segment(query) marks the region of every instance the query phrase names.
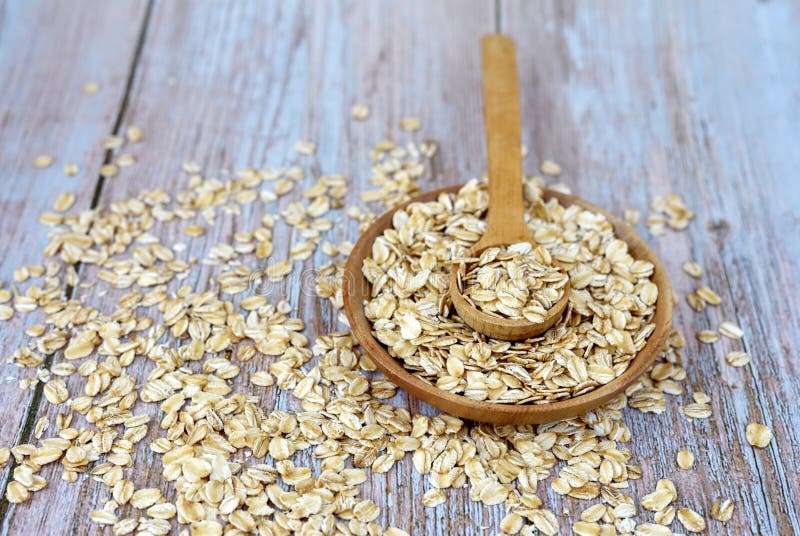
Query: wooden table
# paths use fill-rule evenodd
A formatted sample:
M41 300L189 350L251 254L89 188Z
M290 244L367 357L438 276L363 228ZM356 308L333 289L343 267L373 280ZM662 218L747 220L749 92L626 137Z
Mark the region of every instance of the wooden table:
M705 268L704 281L723 296L723 304L713 312L696 315L681 298L674 323L688 335L689 388L710 393L714 412L710 419L689 421L672 409L661 417L629 411L634 461L643 465L643 479L633 484L637 497L652 490L658 477L674 477L683 503L706 513L710 534L800 534L800 449L799 312L800 128L800 9L790 1L622 2L499 1L327 2L31 1L0 4L0 252L0 278L9 282L16 267L38 263L48 235L37 219L63 190L77 194L76 211L110 203L154 186L174 190L186 180L178 171L183 160L196 160L206 170L283 164L297 139L313 139L319 147L309 171L347 174L353 202L369 177L368 149L379 139L434 139L440 144L430 188L458 183L481 173L485 165L479 91L479 35L499 28L517 39L521 76L524 142L531 149L524 166L532 174L543 157L560 162L571 190L618 214L630 206L646 214L652 197L678 191L698 215L687 231L649 239L666 265L677 293L682 297L696 285L680 268L683 261L694 258ZM422 484L407 458L386 475L374 475L364 486L364 495L384 506L379 522L420 534L495 534L503 511L470 502L466 490L448 492L449 502L433 511L421 507ZM21 506L1 502L2 534L103 533L87 516L108 494L106 487L88 478L65 485L55 464L42 470L49 486ZM16 380L32 373L6 364L1 395L5 418L0 421L0 446L28 443L39 416L55 414L38 388L19 390ZM99 179L98 168L111 157L99 140L132 124L142 127L146 140L134 150L139 163L112 179ZM328 305L299 293L295 274L286 291L315 334L333 328L336 314ZM691 335L727 317L745 329L743 344L699 345ZM142 445L135 461L137 487L159 484L159 461ZM17 315L0 326L3 356L24 342L22 327L34 320ZM776 436L767 449L754 449L745 442L744 427L750 421L765 422ZM247 212L211 235L191 242L198 253L262 214ZM737 506L727 526L710 519L710 504L715 496L730 496ZM561 498L542 485L541 496L555 511L577 512L583 504ZM684 446L698 454L696 470L677 474L674 453ZM724 354L737 346L752 354L752 364L740 370L726 365ZM396 127L405 115L420 116L424 128L414 137ZM367 122L353 123L348 111L355 102L367 102L373 111ZM332 232L336 240L357 237L353 222L343 222ZM56 166L34 169L32 159L41 152L57 156ZM68 179L60 169L67 160L80 163L81 173ZM98 94L84 95L80 87L93 79L101 85ZM430 412L401 393L396 403ZM287 402L284 396L264 402L282 408ZM3 496L12 465L2 471ZM88 288L82 299L103 302Z

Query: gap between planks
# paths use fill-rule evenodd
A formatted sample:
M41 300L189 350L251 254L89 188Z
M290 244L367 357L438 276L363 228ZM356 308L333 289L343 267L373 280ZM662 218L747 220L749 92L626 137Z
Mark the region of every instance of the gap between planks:
M140 25L139 31L131 60L122 94L110 135L115 136L119 135L125 113L127 109L132 88L146 38L155 0L148 0ZM24 444L29 442L32 436L35 418L43 397L43 383L38 382L28 405L25 410L25 415L22 424L18 444ZM7 533L7 518L10 504L6 497L6 489L13 476L14 471L18 465L16 459L12 456L9 463L4 481L0 482L0 520L2 520L2 535ZM96 209L105 184L105 178L98 172L97 178L89 209ZM102 165L111 164L113 157L113 149L106 149L103 160ZM75 290L71 285L67 284L64 291L67 299L71 299ZM45 368L49 368L53 363L55 354L46 357L43 364ZM74 268L80 273L81 263L77 263Z

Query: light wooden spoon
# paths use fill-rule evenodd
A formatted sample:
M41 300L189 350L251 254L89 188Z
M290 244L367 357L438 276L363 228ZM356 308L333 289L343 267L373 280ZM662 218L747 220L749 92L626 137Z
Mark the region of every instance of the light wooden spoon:
M489 203L486 229L482 238L467 252L466 257L477 257L488 247L500 247L522 242L536 244L524 219L524 210L520 124L520 103L515 47L511 38L498 34L489 34L481 39L483 100L488 159L488 181ZM451 272L450 293L454 307L463 321L477 331L492 338L515 341L529 338L541 334L559 320L568 302L570 289L569 281L563 288L561 297L546 313L540 323L524 319L505 318L487 313L477 308L462 295L459 283L460 264L455 263Z
M554 199L565 207L576 206L603 216L612 226L615 235L629 245L629 254L635 258L650 262L654 265L653 282L659 287L654 319L655 329L623 373L610 382L585 393L571 398L543 403L521 404L503 404L473 399L441 389L415 375L405 367L401 359L393 357L386 348L373 334L373 327L364 310L366 303L373 297L372 288L362 271L363 264L370 255L374 241L392 227L394 215L414 204L434 202L445 196L454 197L462 188L461 184L421 194L391 209L376 219L361 236L351 251L344 270L342 285L344 306L350 328L366 354L390 380L414 396L450 414L473 420L502 424L516 424L547 423L576 416L603 405L622 393L655 362L670 333L673 310L673 293L665 270L657 256L633 228L613 215L581 198L546 188L541 189L544 203ZM487 49L487 41L496 41L494 36L483 41L483 51ZM511 60L506 62L514 71L513 46ZM519 107L515 99L514 109Z

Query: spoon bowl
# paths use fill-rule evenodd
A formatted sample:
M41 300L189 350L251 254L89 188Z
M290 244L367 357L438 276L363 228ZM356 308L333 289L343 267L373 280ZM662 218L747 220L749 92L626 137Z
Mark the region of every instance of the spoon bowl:
M504 318L485 312L468 301L462 294L459 283L459 269L454 267L451 271L449 287L451 300L456 310L463 321L475 330L492 338L513 341L523 340L541 334L554 325L560 319L569 300L570 286L569 281L562 289L562 295L558 300L546 313L542 321L538 322L533 322L524 318ZM468 252L467 257L478 257L482 251L474 248ZM536 246L535 242L528 240L532 245ZM495 246L496 245L492 244L482 249Z

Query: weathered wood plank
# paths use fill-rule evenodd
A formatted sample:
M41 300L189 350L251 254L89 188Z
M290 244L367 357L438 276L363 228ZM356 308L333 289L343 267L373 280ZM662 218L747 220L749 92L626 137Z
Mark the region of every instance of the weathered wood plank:
M634 485L635 497L651 491L657 478L669 475L678 485L681 503L708 514L715 495L734 497L738 509L727 528L713 521L708 532L737 534L798 532L792 505L799 498L797 412L787 401L797 400L796 366L791 357L797 342L796 281L800 241L780 238L797 226L797 185L791 178L800 158L786 145L798 135L796 102L798 39L791 30L797 7L779 3L734 3L724 21L717 18L717 4L539 3L511 2L501 4L502 29L516 37L520 51L525 140L532 153L526 162L528 172L544 156L563 163L564 181L575 191L620 214L626 206L646 211L651 196L680 191L699 215L688 231L651 240L669 267L677 293L683 295L695 285L679 268L682 261L694 256L707 269L704 279L727 300L721 308L698 316L681 303L675 321L687 334L730 317L748 331L743 345L755 360L743 371L726 366L723 353L740 345L724 341L709 349L689 340L689 387L710 393L716 413L709 421L689 422L672 409L666 416L627 415L635 439L630 445L645 477ZM296 159L309 173L340 172L353 179L350 201L366 183L368 146L382 137L413 138L396 132L398 119L409 113L423 118L423 135L441 142L431 187L459 182L485 168L480 110L477 36L494 28L494 7L483 3L444 2L395 5L281 4L275 10L238 2L211 10L185 3L170 2L156 5L124 122L142 125L147 141L135 150L139 163L105 184L101 204L129 197L143 188L181 189L186 179L178 170L183 159L197 160L209 173L250 164L267 167L295 159L290 147L297 138L313 139L320 147L315 157ZM372 475L362 493L384 507L380 523L399 526L414 534L481 534L480 525L496 529L503 513L470 502L465 490L448 492L448 503L433 510L422 509L419 497L426 488L406 459L386 475ZM97 533L86 516L108 496L105 486L85 477L74 486L59 482L60 468L48 465L42 473L51 484L28 503L10 509L3 533L22 531ZM272 288L273 296L285 295L308 322L310 336L336 327L336 313L307 292L308 271L297 270L285 284ZM246 208L240 216L223 215L211 234L187 242L189 254L202 258L211 246L260 220L260 205ZM159 458L148 451L146 439L135 453L136 486L159 486L171 496L161 481ZM752 418L773 425L777 437L768 450L754 451L744 441L744 424ZM677 448L691 448L699 458L692 473L678 471L673 461ZM110 311L117 294L82 288L77 295ZM350 123L347 110L356 100L370 103L374 113L365 123ZM267 391L261 401L266 408L298 408L290 396ZM574 513L587 504L560 498L541 486L547 503ZM204 266L188 279L196 289L211 285L213 272ZM343 218L332 232L337 239L356 237L354 225ZM433 411L401 393L393 402L427 414ZM290 236L276 236L276 257L286 252ZM139 405L137 410L159 418L156 405ZM55 416L58 411L44 403L37 415ZM133 373L142 378L151 367L138 362ZM69 390L79 393L83 382L72 377ZM162 236L174 237L179 228L164 227ZM461 14L458 25L447 25L455 11ZM83 270L82 280L92 280L93 271Z
M508 2L502 4L503 30L511 33L519 44L523 108L523 135L535 158L553 158L565 168L563 180L577 193L619 214L627 207L638 208L646 217L649 199L672 192L680 193L698 214L688 231L650 240L666 265L680 299L675 323L688 337L688 388L710 393L715 414L709 421L688 422L672 408L668 416L655 417L629 412L635 458L642 465L644 478L633 487L638 496L652 490L658 477L674 478L682 504L690 505L710 518L711 503L717 496L734 498L737 510L728 526L710 520L710 534L786 534L800 531L800 523L793 505L800 500L797 456L800 414L794 402L800 395L796 359L798 314L797 303L798 232L800 187L794 178L800 155L791 145L800 133L797 117L798 72L793 65L800 49L796 29L798 6L780 2L726 2L724 9L718 3L548 2ZM693 313L682 298L697 285L681 269L682 261L694 258L706 269L702 280L723 295L724 305L702 314ZM700 345L692 338L698 329L713 329L725 318L737 322L747 333L742 343L724 340L713 346ZM745 442L744 427L753 420L773 426L776 438L767 450L754 449ZM685 447L698 454L698 465L690 474L675 468L674 452ZM744 348L754 357L751 366L736 370L725 363L726 352ZM562 504L551 492L548 500Z
M38 222L40 214L49 210L61 192L72 192L76 195L75 208L89 208L95 193L99 167L106 153L100 141L111 132L119 110L145 4L141 2L119 2L112 6L85 1L63 3L33 2L4 2L0 8L0 177L0 251L4 252L0 265L0 278L6 288L14 284L13 271L18 268L43 262L41 252L47 242L47 228ZM0 401L5 413L0 423L0 445L13 446L27 433L26 422L35 391L18 389L17 380L33 375L33 370L5 364ZM4 357L27 340L21 330L42 318L18 314L11 320L0 324L0 348ZM39 153L55 156L55 163L47 169L34 168L32 161ZM75 177L66 176L62 167L69 162L79 163L81 169ZM83 94L82 85L95 80L101 89L95 94ZM0 481L0 489L4 490L8 469Z
M355 202L369 179L368 151L377 140L395 136L401 142L421 137L399 131L398 121L407 114L422 117L424 136L451 143L435 161L436 180L430 186L453 184L480 173L484 166L483 134L480 128L479 62L477 36L493 28L493 5L461 2L385 4L281 3L268 10L260 3L229 2L226 6L165 2L155 6L124 123L141 125L146 139L135 151L139 163L106 182L99 203L128 198L143 189L162 187L173 193L185 186L187 175L179 171L183 160L195 160L212 175L222 168L235 169L250 164L264 168L296 160L308 171L307 186L318 173L343 173L352 180L349 200ZM476 525L497 526L503 513L471 503L464 491L452 494L448 509L425 510L419 499L427 487L413 472L409 458L385 475L373 475L362 493L384 507L380 524L400 526L414 534L470 533ZM106 487L84 476L76 485L59 481L60 469L54 465L42 470L50 485L27 503L11 508L6 523L6 534L33 526L46 533L66 526L76 533L97 532L87 515L109 495ZM336 312L310 293L310 261L271 293L273 297L286 296L307 322L310 337L336 328ZM190 246L185 254L203 258L214 243L229 242L234 231L254 228L263 214L259 204L244 209L240 216L223 215L205 237L188 240L175 225L161 231ZM171 498L171 486L162 482L160 461L146 446L158 434L159 406L140 404L136 410L153 416L151 435L137 449L132 477L137 487L158 486ZM291 396L268 389L262 400L265 409L299 408ZM97 289L79 289L78 297L110 311L119 293L100 296ZM314 158L296 158L291 145L302 138L315 140L319 148ZM362 124L350 121L349 108L357 101L371 105L372 116ZM333 234L338 240L357 237L355 225L341 214ZM186 281L197 289L212 285L212 270L203 266ZM275 234L275 257L285 256L291 236ZM467 14L458 26L441 28L449 13L463 9ZM420 412L420 405L403 394L395 402ZM59 410L44 402L38 413L53 419ZM142 378L152 364L138 363L129 371ZM75 376L68 383L72 393L80 393L83 381ZM307 453L298 461L319 467ZM80 278L91 280L94 272L83 269ZM266 367L264 363L248 363L247 370ZM327 260L319 253L315 260L318 266Z

